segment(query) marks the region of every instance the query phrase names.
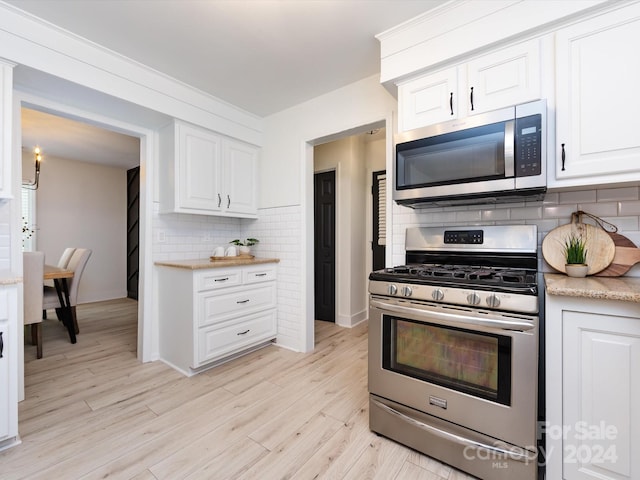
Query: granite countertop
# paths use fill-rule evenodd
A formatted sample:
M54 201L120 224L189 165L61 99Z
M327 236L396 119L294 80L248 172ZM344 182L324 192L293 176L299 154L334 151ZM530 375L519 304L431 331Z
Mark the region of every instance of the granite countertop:
M545 273L544 275L546 290L548 294L553 295L591 298L598 299L626 301L640 303L640 278L623 276L619 277L598 277L590 276L583 278L573 278L563 274Z
M185 260L163 261L156 261L155 265L172 267L195 270L202 269L221 268L237 266L248 266L269 263L277 263L281 260L272 258L245 258L238 256L234 257L226 257L220 260L201 259Z

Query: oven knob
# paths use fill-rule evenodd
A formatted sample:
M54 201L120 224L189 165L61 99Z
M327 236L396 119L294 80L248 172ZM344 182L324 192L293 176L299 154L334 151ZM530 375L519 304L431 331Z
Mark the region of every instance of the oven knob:
M404 286L402 289L402 294L406 297L408 297L412 295L412 291L411 287L407 286Z
M478 294L474 293L470 293L472 294L467 295L467 302L471 305L477 305L479 304L481 300Z
M496 308L499 307L500 303L500 299L495 295L491 295L486 298L486 302L488 306L492 308Z
M438 301L442 301L444 297L444 293L443 291L439 289L435 289L432 293L431 295L433 300Z
M397 286L393 284L389 284L388 287L388 294L391 295L395 295L397 292Z

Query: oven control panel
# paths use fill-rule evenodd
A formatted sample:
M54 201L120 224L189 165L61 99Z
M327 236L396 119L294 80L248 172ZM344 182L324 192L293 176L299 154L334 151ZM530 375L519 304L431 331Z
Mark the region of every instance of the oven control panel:
M440 286L389 282L371 280L369 284L369 293L376 295L381 295L389 297L404 298L411 301L433 302L472 307L527 313L538 313L538 297L534 295L529 295L495 292L462 288L451 288Z
M483 244L484 239L483 238L484 234L483 230L445 230L444 235L444 244Z

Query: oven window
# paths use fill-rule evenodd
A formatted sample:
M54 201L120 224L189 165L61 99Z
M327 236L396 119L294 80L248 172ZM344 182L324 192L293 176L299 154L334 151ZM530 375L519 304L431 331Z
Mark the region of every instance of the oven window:
M384 316L383 329L383 367L389 370L506 405L510 405L511 379L511 338L499 335Z

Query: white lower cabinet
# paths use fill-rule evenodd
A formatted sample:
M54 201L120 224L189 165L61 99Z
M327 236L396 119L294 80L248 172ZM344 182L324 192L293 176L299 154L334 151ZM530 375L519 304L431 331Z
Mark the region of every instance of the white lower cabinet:
M17 409L18 399L18 386L17 382L18 362L17 350L18 346L16 326L17 322L17 286L2 286L0 290L0 450L4 449L17 443L18 427Z
M546 326L547 419L545 427L547 446L547 478L570 480L587 479L640 479L640 415L638 409L640 402L640 303L546 295Z
M160 312L160 358L188 376L201 370L267 344L276 337L277 329L276 265L271 263L257 265L193 270L173 267L160 267L159 274Z

